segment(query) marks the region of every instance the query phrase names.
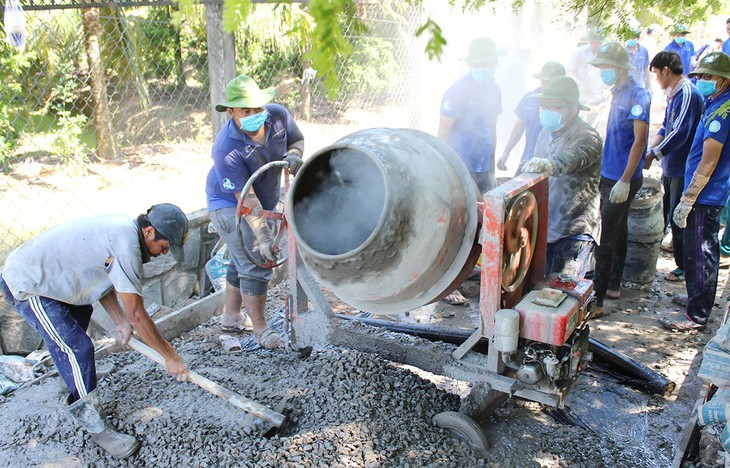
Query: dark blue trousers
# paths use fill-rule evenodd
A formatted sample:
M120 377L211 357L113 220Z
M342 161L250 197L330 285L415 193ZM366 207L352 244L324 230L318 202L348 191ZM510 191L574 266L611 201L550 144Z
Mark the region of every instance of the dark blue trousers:
M684 188L684 177L670 177L662 176L662 181L664 190L663 203L663 208L665 220L665 226L671 226L673 257L678 268L684 270L683 239L683 234L684 230L676 226L673 220L673 213L681 198Z
M95 367L94 344L86 333L93 310L92 305L72 305L42 296L33 296L26 300L18 300L13 296L4 280L0 276L0 285L4 296L14 308L42 337L57 369L69 388L74 400L82 398L97 387Z
M723 207L695 204L688 217L683 239L683 247L685 279L688 294L687 317L691 320L702 325L707 324L714 304L717 286L719 259L719 242L718 238L720 213Z
M556 242L547 244L546 255L546 267L547 273L563 273L568 274L576 278L585 278L589 265L594 242L567 238L562 238Z

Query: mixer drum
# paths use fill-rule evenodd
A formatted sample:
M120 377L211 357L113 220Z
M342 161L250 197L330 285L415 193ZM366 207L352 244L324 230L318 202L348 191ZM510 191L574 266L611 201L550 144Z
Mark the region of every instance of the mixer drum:
M287 201L287 218L294 234L302 260L318 281L331 290L344 302L361 310L380 314L404 312L429 303L451 292L465 272L470 273L478 256L477 232L478 218L476 186L458 155L445 143L431 135L412 129L375 128L356 132L319 151L306 161L294 180Z

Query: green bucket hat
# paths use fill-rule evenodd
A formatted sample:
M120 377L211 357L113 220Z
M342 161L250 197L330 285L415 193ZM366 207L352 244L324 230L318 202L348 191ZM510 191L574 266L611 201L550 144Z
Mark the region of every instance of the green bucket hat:
M608 65L620 67L629 70L634 70L635 68L629 61L628 53L622 45L615 42L611 42L602 45L596 53L596 57L588 63L595 66L602 65Z
M580 110L586 110L590 109L579 102L579 89L577 83L571 78L567 76L556 76L548 81L543 87L541 93L536 93L531 96L541 99L556 99L565 101L577 105Z
M719 76L730 79L730 56L724 53L717 51L719 52L712 52L703 57L695 70L687 75L691 77L702 74L707 74Z
M470 64L477 63L488 61L504 55L503 51L497 51L495 44L491 38L483 37L474 39L469 45L468 50L468 56L461 59Z
M229 82L226 86L226 102L214 106L217 112L225 112L227 108L259 108L269 103L273 100L276 90L272 87L261 90L258 85L251 77L244 75L240 75Z
M541 69L540 73L533 75L536 78L543 80L548 80L554 77L567 75L564 66L557 62L551 61L545 63Z

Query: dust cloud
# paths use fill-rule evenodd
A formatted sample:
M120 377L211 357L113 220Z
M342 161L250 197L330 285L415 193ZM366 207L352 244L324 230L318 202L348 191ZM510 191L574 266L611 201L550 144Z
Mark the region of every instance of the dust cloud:
M358 151L351 149L336 149L329 153L329 157L323 155L319 157L324 164L311 165L308 171L302 174L303 179L299 182L303 195L301 199L294 202L293 208L294 218L301 237L312 249L323 254L338 255L352 251L364 243L376 228L382 214L385 201L385 187L383 178L376 163Z

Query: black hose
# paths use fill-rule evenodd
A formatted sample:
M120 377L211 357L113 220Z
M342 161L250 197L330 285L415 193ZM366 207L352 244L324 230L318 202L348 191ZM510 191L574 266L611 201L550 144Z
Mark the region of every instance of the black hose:
M596 340L589 337L589 350L593 355L593 361L598 369L615 376L619 377L620 382L630 387L646 393L665 395L673 391L676 384L660 374ZM468 330L453 328L445 328L375 319L367 317L336 314L337 318L348 320L355 320L371 326L387 329L391 331L415 336L433 341L441 341L458 345L466 341L473 332ZM474 349L481 352L486 353L488 349L488 342L487 338L481 338Z

